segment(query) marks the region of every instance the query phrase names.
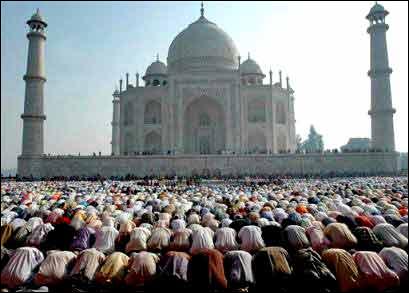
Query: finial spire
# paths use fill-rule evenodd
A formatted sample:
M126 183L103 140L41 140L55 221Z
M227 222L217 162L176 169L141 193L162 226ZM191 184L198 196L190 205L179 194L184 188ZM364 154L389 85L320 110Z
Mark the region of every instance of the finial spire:
M158 63L159 59L159 54L157 52L156 56L156 60Z
M248 59L250 59L250 52L248 52Z
M203 0L201 3L201 10L200 8L201 13L201 17L204 17L204 9Z

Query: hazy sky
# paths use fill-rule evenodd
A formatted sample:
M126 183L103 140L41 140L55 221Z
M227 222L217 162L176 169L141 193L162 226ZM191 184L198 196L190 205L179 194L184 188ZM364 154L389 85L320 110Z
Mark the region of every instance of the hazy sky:
M162 61L166 62L168 47L175 36L200 16L200 2L23 2L5 2L1 1L1 168L16 168L17 156L21 152L23 99L25 86L22 79L26 69L28 41L26 37L27 27L25 23L38 6L47 23L45 105L45 152L55 154L87 154L100 151L104 154L110 154L112 107L112 93L121 76L130 73L130 81L134 84L136 70L142 75L158 53ZM215 23L231 36L244 59L249 51L265 73L272 68L274 83L278 77L278 69L289 75L295 92L296 132L305 139L311 124L324 136L325 148L335 148L345 144L350 137L370 137L370 118L367 113L370 107L370 80L367 74L369 67L369 36L366 31L369 23L365 18L374 2L205 2L205 16ZM393 105L397 110L394 120L397 151L408 151L408 2L384 2L385 7L390 13L386 20L390 27L387 36L390 62L393 72L391 79Z

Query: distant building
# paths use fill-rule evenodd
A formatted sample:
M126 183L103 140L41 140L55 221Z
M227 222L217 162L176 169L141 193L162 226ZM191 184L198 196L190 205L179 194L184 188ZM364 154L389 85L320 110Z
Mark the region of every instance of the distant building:
M347 143L347 144L342 146L341 149L342 152L364 152L369 151L369 150L371 146L371 142L369 138L350 138Z

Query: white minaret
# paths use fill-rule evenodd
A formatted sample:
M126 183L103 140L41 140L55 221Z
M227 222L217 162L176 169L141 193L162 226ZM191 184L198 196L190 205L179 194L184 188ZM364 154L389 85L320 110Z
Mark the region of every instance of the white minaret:
M113 155L119 155L120 153L120 94L118 90L116 89L113 94L113 119L111 124L112 126L112 140L111 142L112 146L112 151L111 151Z
M43 125L46 118L44 114L44 84L46 81L44 63L44 51L46 38L44 29L47 27L47 23L43 20L37 8L37 11L27 22L30 29L27 35L29 42L27 66L27 71L23 78L26 83L25 91L24 114L21 115L23 122L22 157L26 156L39 156L44 154L44 140Z
M372 148L384 151L395 151L394 127L393 122L393 115L396 111L392 106L390 82L390 75L393 70L389 67L386 36L386 32L389 27L385 22L385 17L389 14L382 5L376 3L371 9L366 18L370 21L370 25L367 31L370 35L370 69L367 73L371 79L371 108L368 113L371 117L371 126Z

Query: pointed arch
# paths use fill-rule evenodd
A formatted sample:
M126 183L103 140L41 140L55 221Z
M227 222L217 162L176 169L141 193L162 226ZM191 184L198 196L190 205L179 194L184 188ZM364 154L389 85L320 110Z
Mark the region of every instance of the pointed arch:
M161 150L161 138L160 134L155 131L151 131L145 135L145 144L144 148L145 152L148 152L154 154L160 154Z
M147 124L161 124L161 103L160 103L156 101L150 101L145 105L144 116L144 123Z
M258 130L254 130L250 131L248 138L248 151L251 153L266 153L267 151L267 147L265 134L260 130L256 129Z

